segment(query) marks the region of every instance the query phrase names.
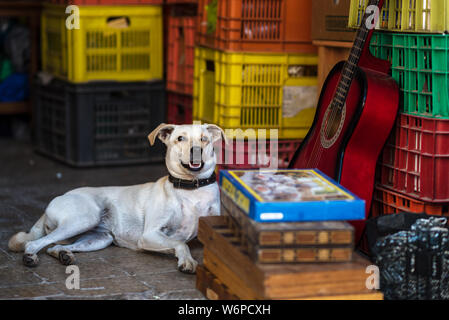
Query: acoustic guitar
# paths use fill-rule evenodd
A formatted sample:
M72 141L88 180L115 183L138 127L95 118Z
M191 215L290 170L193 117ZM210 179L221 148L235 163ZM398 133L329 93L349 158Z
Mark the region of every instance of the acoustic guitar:
M391 65L388 61L381 60L372 56L369 50L369 45L374 28L369 22L373 20L375 5L380 11L385 0L371 0L355 39L348 60L337 64L331 71L326 80L321 93L312 127L296 152L290 164L290 168L317 168L366 201L366 218L369 213L374 185L376 162L394 124L398 109L399 99L399 91L397 83L389 76ZM356 221L352 224L356 227L356 242L360 239L364 225L364 221Z

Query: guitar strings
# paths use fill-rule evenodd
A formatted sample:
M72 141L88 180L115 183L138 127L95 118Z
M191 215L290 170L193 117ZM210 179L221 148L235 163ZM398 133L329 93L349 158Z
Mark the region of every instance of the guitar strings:
M366 31L364 28L359 34L356 39L354 45L357 49L353 49L348 59L348 61L352 63L352 65L346 62L339 80L339 84L334 94L334 98L332 100L334 111L337 109L344 108L344 104L352 84L353 79L357 66L361 54L363 50L363 46L356 46L358 41L361 42L365 41ZM330 131L329 130L333 127L329 127L329 123L332 123L338 113L334 112L329 116L330 121L327 121L325 131L326 135L329 135ZM337 93L341 94L341 90L345 91L345 99L342 101L336 100L342 104L341 106L335 106L335 101ZM342 81L343 76L347 76L348 71L350 74L350 81L348 84L344 84ZM358 38L363 33L362 39ZM342 86L346 87L343 90L342 87Z
M327 139L333 129L336 118L338 114L342 112L345 102L348 93L351 86L352 80L347 85L341 81L344 75L346 76L349 71L352 77L355 70L353 71L350 64L346 63L342 73L339 79L339 84L337 88L333 98L330 106L332 109L330 115L328 115L323 128L319 131L323 130L324 137ZM324 149L322 145L321 138L319 142L314 148L311 165L314 167L317 166L321 160ZM336 96L342 91L346 92L346 98L341 101L337 100L341 105L341 106L336 102ZM351 54L351 55L348 59L354 66L358 59ZM341 124L339 122L337 130L340 128ZM339 120L344 122L344 118ZM316 146L318 146L318 151L316 147ZM334 135L338 133L337 131Z
M364 45L361 43L366 42L366 38L369 32L363 25L358 33L349 57L344 66L341 75L339 79L339 83L335 92L330 106L332 109L331 114L326 118L325 127L321 127L320 131L324 130L324 135L326 139L333 128L332 124L333 124L339 111L343 110L350 88L351 88L355 72L360 59L360 55L363 51ZM322 147L321 135L316 139L320 143L315 142L312 151L312 155L307 162L307 167L315 167L319 164L324 148ZM342 94L345 96L342 102L337 99L341 106L335 104L337 94L341 94L341 89L346 93ZM348 71L350 74L349 83L345 84L346 81L343 81L343 77L347 75Z
M346 63L342 73L339 79L339 84L334 94L334 97L330 105L332 109L331 113L326 117L326 121L324 125L324 129L323 128L319 131L324 130L324 135L327 138L330 134L333 127L333 123L334 123L339 111L341 111L340 107L335 101L337 94L341 94L342 86L342 82L343 75L347 75L347 71L352 72L349 63L347 66ZM321 138L319 143L315 143L312 152L312 156L309 160L309 166L316 167L320 161L324 149L321 142ZM355 64L357 59L351 54L348 59L351 63ZM342 108L344 108L344 102L338 101L342 104ZM343 89L344 91L348 91L348 89ZM357 42L354 43L357 44Z
M343 68L342 74L339 79L339 83L333 97L330 107L333 108L330 115L326 118L325 127L321 127L320 131L324 129L324 135L326 139L332 131L332 126L329 125L334 123L338 108L340 112L345 107L345 103L354 78L354 74L357 68L358 63L360 59L360 56L366 44L367 38L369 34L366 24L362 24L362 25L358 32L352 49L350 55ZM312 151L312 157L308 159L309 168L311 163L315 168L320 162L322 153L324 149L321 142L321 135L316 139L320 143L315 142ZM343 85L345 86L343 91L345 92L343 102L338 101L343 105L337 107L334 105L337 93L339 93ZM349 83L345 85L342 80L343 76L348 74L346 73L350 71ZM362 21L366 21L367 19L368 13L366 13ZM371 3L378 5L380 1L376 0ZM339 128L341 125L339 122Z
M329 135L331 128L331 124L333 123L338 112L338 105L336 105L335 100L336 94L341 92L341 82L343 74L345 74L345 70L350 69L345 63L342 74L339 79L339 84L334 94L333 93L333 98L329 107L333 108L332 109L331 114L326 117L326 121L324 125L324 129L321 126L320 131L324 130L324 134L326 138ZM321 139L319 139L320 144L315 142L312 151L312 157L308 161L308 167L314 166L313 167L317 166L321 158L322 153L324 149L322 146ZM352 54L348 59L352 62L354 62Z

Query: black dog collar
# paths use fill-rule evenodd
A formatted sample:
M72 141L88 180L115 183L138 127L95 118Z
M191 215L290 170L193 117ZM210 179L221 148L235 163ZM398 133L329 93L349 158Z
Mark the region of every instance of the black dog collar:
M174 188L191 190L196 189L212 184L216 182L216 178L215 171L209 178L203 179L187 180L176 178L170 175L169 176L169 181L173 184Z

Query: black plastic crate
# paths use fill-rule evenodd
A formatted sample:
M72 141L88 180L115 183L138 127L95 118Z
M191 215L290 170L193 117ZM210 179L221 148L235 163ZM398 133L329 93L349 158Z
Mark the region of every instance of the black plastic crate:
M37 151L44 154L74 166L90 166L132 164L163 161L165 152L163 145L159 142L151 148L146 136L165 119L165 93L163 82L141 82L129 83L107 82L98 82L82 84L75 84L59 80L54 80L49 84L45 85L39 82L35 82L34 99L35 134Z

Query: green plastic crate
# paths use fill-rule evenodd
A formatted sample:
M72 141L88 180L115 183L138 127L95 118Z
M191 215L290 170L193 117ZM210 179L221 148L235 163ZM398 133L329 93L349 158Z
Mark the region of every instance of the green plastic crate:
M449 35L431 35L396 33L392 34L376 32L373 37L371 44L371 51L375 56L392 62L392 76L398 82L401 92L402 100L401 111L407 114L436 118L449 119Z
M391 31L412 32L443 33L449 30L449 0L385 0L380 16L379 22L377 28ZM367 6L370 0L351 0L349 18L349 27L357 29L360 25Z
M392 62L393 48L393 34L384 32L374 32L371 40L370 47L371 52L374 56L382 59L387 60L391 63Z

